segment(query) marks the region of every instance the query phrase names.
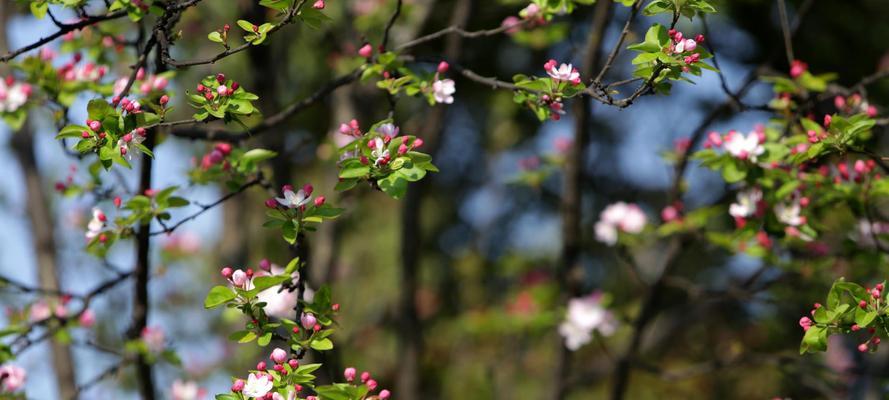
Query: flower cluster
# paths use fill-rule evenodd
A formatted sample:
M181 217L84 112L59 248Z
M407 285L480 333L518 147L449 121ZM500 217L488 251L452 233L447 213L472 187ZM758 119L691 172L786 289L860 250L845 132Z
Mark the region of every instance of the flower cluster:
M722 147L727 153L740 160L748 160L756 163L759 156L765 152L764 144L766 140L765 132L762 128L758 128L745 135L734 130L730 130L726 135L721 136L716 132L710 132L704 146L706 148L715 148Z
M565 341L565 346L573 351L578 349L592 340L592 333L596 331L605 336L610 336L616 331L618 323L612 314L605 307L603 293L595 292L589 295L569 300L566 316L564 321L559 325L558 330Z
M27 83L17 82L13 76L9 75L0 81L0 113L10 113L16 111L26 103L31 95L32 91L31 85Z
M211 117L227 121L232 120L239 120L240 117L255 113L256 109L252 101L259 99L255 94L247 92L238 82L228 78L222 73L205 77L196 87L196 93L189 94L188 99L191 106L198 110L194 115L194 119L201 121Z
M684 37L682 32L680 32L674 29L670 29L668 32L671 42L667 54L678 55L683 56L683 60L685 64L694 64L701 60L701 53L695 53L694 51L698 46L698 44L703 42L705 39L702 34L698 34L694 39Z
M854 92L851 96L846 96L838 95L834 97L834 105L837 109L839 111L845 114L851 115L861 113L863 113L872 118L876 117L878 113L876 106L872 105L859 94Z
M634 234L641 233L647 222L647 218L643 211L635 204L622 202L617 202L606 207L600 215L600 219L595 225L595 233L597 240L605 243L610 246L617 244L619 232Z
M454 95L456 91L454 81L450 79L442 79L439 77L449 70L449 63L442 61L438 65L436 73L433 79L432 90L432 95L436 103L452 104L454 100L453 94Z

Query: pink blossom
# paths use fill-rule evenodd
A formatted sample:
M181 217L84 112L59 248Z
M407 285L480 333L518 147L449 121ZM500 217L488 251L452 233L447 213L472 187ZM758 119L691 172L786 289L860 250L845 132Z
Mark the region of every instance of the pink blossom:
M813 322L809 317L805 316L804 316L799 320L799 325L804 329L802 330L806 331L813 326Z
M270 356L270 359L274 361L275 363L280 364L284 363L286 361L287 357L287 352L284 350L280 348L275 348L272 352Z
M145 327L141 333L141 337L149 351L156 353L163 351L165 347L165 335L162 329L158 327Z
M25 383L27 374L25 370L17 366L10 364L5 364L0 367L0 393L13 393L18 391L23 388Z

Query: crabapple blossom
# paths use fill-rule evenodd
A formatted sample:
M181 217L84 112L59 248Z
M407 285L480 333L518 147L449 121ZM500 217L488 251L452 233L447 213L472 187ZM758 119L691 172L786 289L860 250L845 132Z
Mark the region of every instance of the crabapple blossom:
M246 382L242 390L243 394L248 397L261 398L271 391L273 387L273 382L270 376L266 374L262 374L258 375L253 373L250 373Z
M96 237L101 233L105 226L107 218L100 208L94 207L92 211L93 216L87 226L87 231L85 235L88 240L91 240Z
M10 364L0 365L0 393L12 393L17 392L23 388L26 380L27 374L25 370L17 366Z
M355 368L353 367L349 367L344 370L344 376L346 380L346 381L351 382L353 381L355 377L357 372Z
M736 196L736 202L729 205L729 214L736 218L747 218L754 215L758 210L760 201L762 200L763 194L761 190L755 187L752 187L738 192Z
M398 127L392 123L385 123L376 128L376 132L377 132L390 139L398 136L399 132L399 127Z
M370 58L373 54L373 47L368 43L366 43L359 49L358 54L362 57L366 58Z
M141 337L149 351L156 353L163 351L165 347L165 335L162 329L158 327L144 327L141 333Z
M171 394L172 400L198 400L203 397L202 392L197 383L193 381L184 381L180 379L177 379L173 381L171 388Z
M79 324L84 327L88 328L92 327L95 323L96 319L95 314L91 309L87 309L83 311L78 319Z
M570 82L575 85L579 84L581 82L578 70L572 66L572 64L563 63L556 68L557 62L558 61L550 59L544 66L546 71L549 76L558 81L565 81Z
M601 335L609 336L614 333L617 328L617 321L610 312L603 307L601 293L593 293L589 295L569 300L568 307L565 320L560 324L558 329L560 334L564 338L566 347L573 351L588 343L592 340L592 331L598 331Z
M387 148L383 139L378 137L368 142L368 146L372 149L371 155L374 159L374 165L377 166L388 163L390 156L389 150Z
M240 269L236 269L231 275L231 280L234 286L239 287L245 287L249 279L246 272Z
M435 80L433 86L433 97L437 103L452 104L454 100L453 94L456 92L455 86L455 82L451 79Z
M748 133L746 136L735 131L731 131L726 137L724 142L723 147L728 153L737 158L743 160L748 160L756 162L758 156L764 153L765 149L762 145L760 134L755 131Z
M30 85L26 83L21 83L15 82L10 76L5 79L0 79L0 113L7 112L13 112L17 110L27 102L32 90Z
M792 78L796 78L800 76L808 70L808 64L799 60L795 60L791 62L790 75Z
M617 241L619 231L634 234L640 233L644 228L647 222L647 218L640 208L636 205L623 202L617 202L606 207L600 215L600 219L595 226L595 233L598 240L610 245L614 245Z
M280 205L290 208L298 208L305 205L309 203L311 198L310 193L306 193L306 190L301 189L295 193L293 192L292 188L287 188L285 187L283 191L284 196L281 198L276 198L276 199Z
M31 305L29 312L29 318L31 322L36 322L46 320L52 316L52 311L48 303L44 300L40 300Z
M807 316L803 316L799 321L799 325L801 326L804 331L808 331L814 324L812 320L808 317Z
M388 399L391 395L390 391L385 389L384 389L380 391L379 396L378 394L379 399L384 400Z
M779 221L783 223L794 227L805 224L805 217L800 215L801 209L798 199L788 203L786 202L782 202L775 205L774 210L776 216Z

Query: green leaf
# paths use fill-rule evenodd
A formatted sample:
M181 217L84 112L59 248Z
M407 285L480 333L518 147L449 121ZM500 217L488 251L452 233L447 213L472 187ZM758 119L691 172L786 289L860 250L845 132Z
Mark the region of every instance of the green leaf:
M240 343L247 343L252 341L256 339L257 337L256 333L252 331L248 331L246 334L241 337L238 341Z
M254 163L273 158L278 154L273 151L258 148L250 150L243 154L242 159Z
M316 350L321 351L325 351L333 349L333 344L331 340L327 338L320 340L314 340L310 345L310 347Z
M224 41L221 34L217 31L212 32L208 34L208 39L211 41L219 43L224 43Z
M821 326L811 326L806 332L803 338L800 348L800 354L811 353L821 351L825 351L827 348L827 340L828 332L826 328Z
M214 308L230 301L237 297L237 293L230 288L225 286L215 286L210 291L204 301L204 308L209 309Z
M272 332L267 332L261 336L257 341L257 344L262 347L263 347L267 346L270 342L272 338Z
M81 125L67 125L56 135L55 139L70 138L82 138L82 132L86 131L89 132L89 128L85 126Z

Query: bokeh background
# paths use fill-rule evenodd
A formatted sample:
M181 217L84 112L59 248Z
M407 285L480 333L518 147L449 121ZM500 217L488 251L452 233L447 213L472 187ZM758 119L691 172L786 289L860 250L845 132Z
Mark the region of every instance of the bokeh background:
M310 287L330 284L342 308L336 350L326 357L323 378L339 377L344 365L373 371L383 387L394 388L400 374L417 372L423 399L542 399L550 393L560 340L555 327L563 316L554 276L561 245L559 207L561 176L556 164L562 143L573 135L572 116L539 124L533 114L512 102L511 95L457 77L456 102L447 108L434 159L441 172L426 179L420 193L400 202L367 188L339 196L333 190L336 179L333 139L339 124L356 117L364 127L387 116L389 102L372 84L346 86L269 134L249 141L247 146L273 148L282 153L272 167L276 183L312 184L333 203L349 211L311 236ZM642 343L627 398L880 398L885 391L887 352L861 357L850 343L837 343L826 356L798 356L797 347L802 334L796 322L835 276L836 265L799 272L748 298L711 298L672 288ZM261 227L267 194L257 189L231 200L166 237L153 239L150 325L162 328L183 361L183 367L159 366L155 385L166 395L174 378L195 380L211 394L226 391L232 375L240 375L263 357L254 345L236 345L225 338L241 323L239 315L202 309L202 299L211 286L222 283L217 271L224 265L255 267L263 257L283 265L290 257L279 236ZM641 291L613 249L595 241L591 229L603 207L617 200L638 202L655 222L673 182L673 168L661 156L698 126L707 113L726 99L717 74L707 72L693 84L676 84L671 96L648 96L626 110L595 105L583 183L582 289L609 292L617 318L626 321L638 312ZM316 90L322 83L348 71L354 53L364 40L378 42L395 2L387 0L329 0L326 11L333 21L317 30L296 24L263 45L214 65L179 71L173 83L178 117L191 115L181 93L206 74L224 72L261 97L260 108L268 114ZM813 72L838 72L840 83L851 84L889 63L889 8L883 0L788 1L791 19L809 2L793 42L797 58L808 62ZM76 168L75 181L88 179L84 164L68 156L54 138L55 127L48 116L32 111L26 129L33 130L41 180L51 203L62 287L75 292L85 292L114 273L83 251L83 234L93 197L62 197L52 189ZM507 81L515 73L541 75L547 59L578 62L589 31L592 7L586 7L533 32L465 40L459 47L459 65ZM751 71L764 68L779 74L787 70L776 1L734 0L716 2L719 13L708 18L707 44L715 48L728 85L736 89ZM13 133L0 126L0 273L38 285L32 223L25 212L24 172L10 145ZM219 48L206 40L206 33L242 18L254 21L273 17L252 0L206 1L183 16L174 57L188 59L213 55ZM100 321L92 331L74 332L77 381L89 379L117 361L117 357L75 344L89 337L114 349L129 322L130 284L117 287L94 305ZM577 350L567 371L571 399L607 398L616 355L623 353L631 331L625 322L615 335ZM745 279L762 265L758 259L725 253L700 242L682 256L676 275L715 291ZM188 199L208 204L226 192L224 188L191 184L186 173L208 145L169 137L156 147L155 186L179 185ZM391 39L397 44L448 25L457 0L408 0ZM55 31L52 21L34 19L21 4L5 0L3 30L12 49ZM32 347L17 363L29 370L28 398L49 399L58 397L47 344ZM717 175L693 165L687 173L688 189L683 199L688 210L726 200L724 183ZM466 26L470 30L496 27L527 4L510 0L473 1ZM400 100L394 117L404 133L422 134L432 121L429 108L413 98ZM127 371L83 393L86 399L136 399L133 371ZM753 110L719 119L707 129L748 131L771 115ZM634 254L644 272L658 265L665 249L653 243ZM617 4L606 32L605 49L612 48L629 11ZM123 242L108 256L111 263L126 270L133 264L133 243ZM606 80L621 80L631 75L630 51L621 54ZM751 104L764 104L774 96L768 83L757 83L744 99ZM669 20L639 16L627 43L637 41L651 23ZM20 307L35 299L0 290L3 307ZM417 57L442 55L444 39L413 49ZM871 103L886 104L889 83L883 82L868 91ZM682 19L677 27L688 34L703 33L701 22ZM72 121L85 120L86 96L70 109ZM405 371L405 348L419 353L417 370ZM874 277L879 264L846 271L851 276ZM404 298L416 305L417 323L406 322ZM415 293L402 298L406 277L416 276ZM129 25L114 22L107 27L133 38ZM136 171L123 174L130 191L138 185ZM129 63L125 57L112 68L124 74ZM189 207L173 215L173 221L195 210Z

